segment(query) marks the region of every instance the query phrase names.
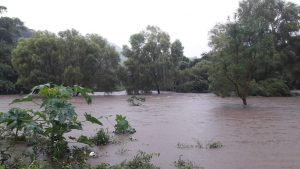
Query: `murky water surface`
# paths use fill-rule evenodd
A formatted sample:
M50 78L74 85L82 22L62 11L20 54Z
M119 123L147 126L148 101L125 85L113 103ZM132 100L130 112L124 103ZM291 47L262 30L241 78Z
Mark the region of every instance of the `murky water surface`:
M130 106L126 100L130 97L125 95L109 96L93 96L93 105L87 105L81 98L75 98L72 100L82 119L84 112L90 112L95 116L106 116L118 114L126 115L131 124L138 131L133 136L137 141L130 141L130 136L119 136L114 139L121 141L117 144L111 144L107 146L93 148L101 156L97 159L92 159L89 161L93 164L101 162L105 162L113 164L124 160L130 158L140 150L150 153L160 153L160 157L154 157L152 161L163 169L169 169L174 168L173 164L181 154L183 159L188 159L207 169L292 169L296 169L300 168L300 97L273 98L251 97L248 100L249 105L246 109L241 105L241 101L237 98L221 98L217 97L212 94L190 94L164 93L160 95L152 95L146 96L146 102L141 106ZM81 134L92 135L96 132L97 126L86 123L84 127L84 131L75 131L69 134L77 136ZM8 110L8 103L18 96L0 96L0 110L4 111ZM225 147L218 149L208 149L204 146L211 141L221 141ZM102 120L111 132L113 130L114 116ZM198 141L205 147L203 148L178 148L176 144L189 145L196 145ZM33 104L21 104L16 106L27 108L32 108Z

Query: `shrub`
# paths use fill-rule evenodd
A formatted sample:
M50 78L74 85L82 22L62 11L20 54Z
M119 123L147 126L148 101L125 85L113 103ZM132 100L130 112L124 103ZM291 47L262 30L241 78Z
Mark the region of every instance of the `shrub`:
M103 145L107 145L110 141L110 137L108 133L108 130L107 130L102 129L98 131L95 136L91 137L89 137L81 135L77 140L78 142L86 144L90 146L92 146L97 145L95 146Z
M131 105L135 106L139 106L143 103L141 102L145 102L145 97L143 97L132 95L134 96L132 96L127 100Z
M175 87L175 91L178 92L188 93L189 92L197 93L206 92L208 91L208 84L207 80L196 79L196 80L189 81L176 86Z
M110 139L110 137L108 133L108 130L104 131L106 130L102 129L100 130L96 133L96 134L93 139L96 145L105 145L109 143Z
M12 108L6 113L2 113L0 116L0 124L3 123L8 127L6 128L12 131L15 131L15 138L17 138L19 133L20 132L24 132L25 129L32 123L33 123L33 116L26 112L29 110L25 110L18 108Z
M36 111L16 108L12 108L6 113L1 114L0 122L6 124L7 128L15 129L16 136L18 135L18 131L25 131L34 135L38 135L47 138L43 145L37 144L35 146L42 146L41 150L46 148L46 152L55 164L53 165L59 167L66 166L59 161L65 162L65 160L70 161L69 156L72 152L69 148L68 143L64 135L74 129L82 130L82 126L81 122L77 120L77 114L73 105L69 101L73 95L80 94L86 101L89 105L91 103L91 99L88 94L91 90L78 86L68 87L51 84L45 84L34 87L29 95L19 99L15 99L12 103L24 102L29 101L33 101L33 96L37 94L41 99L40 110ZM95 124L102 125L102 123L96 118L85 112L85 120Z
M137 155L135 155L133 159L129 161L125 161L120 164L116 165L111 168L115 169L158 169L160 168L151 163L151 160L154 154L148 154L144 152L140 151Z
M126 116L119 115L117 114L115 119L116 123L114 127L115 129L115 133L118 134L132 134L136 132L136 130L130 126L128 121L126 120Z
M202 167L200 167L196 165L192 162L188 160L183 160L181 157L183 156L181 155L178 160L174 162L175 167L179 169L205 169Z
M292 95L288 87L284 82L283 80L277 79L271 78L273 79L268 79L261 81L257 82L253 81L251 84L251 88L250 93L252 95L256 95L268 97L277 96L290 96Z
M208 142L207 147L210 149L215 149L223 147L223 145L220 141L217 141L209 143Z

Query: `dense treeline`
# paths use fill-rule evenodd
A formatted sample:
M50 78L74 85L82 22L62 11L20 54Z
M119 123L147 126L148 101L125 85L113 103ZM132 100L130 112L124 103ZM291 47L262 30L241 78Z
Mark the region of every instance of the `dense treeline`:
M71 85L80 85L92 88L96 90L110 92L116 89L118 83L117 76L117 72L119 68L119 55L113 46L108 43L105 39L98 35L93 34L84 36L80 35L76 30L68 30L57 33L58 35L48 32L37 32L30 38L26 38L20 39L17 46L12 53L12 63L19 75L17 83L27 89L29 89L35 85L50 82L58 84Z
M191 60L184 55L184 47L180 40L171 41L170 35L156 26L149 26L144 30L132 35L129 39L129 45L123 46L122 53L118 53L113 45L99 35L94 34L82 35L75 30L66 30L56 34L45 31L34 32L25 27L18 18L0 17L0 32L1 44L0 55L1 59L0 72L1 93L6 93L28 89L37 84L49 82L68 85L76 84L102 91L109 92L119 89L125 89L129 94L148 93L155 90L159 93L163 90L182 92L201 92L214 91L217 95L226 96L235 95L240 97L246 105L246 99L248 95L274 96L291 96L290 89L300 89L300 9L298 5L280 0L245 0L240 2L239 7L233 17L223 24L217 24L210 32L210 45L213 49L207 53L202 54L201 58ZM119 58L120 54L126 57L125 61L121 63ZM5 11L6 7L1 7L1 14Z

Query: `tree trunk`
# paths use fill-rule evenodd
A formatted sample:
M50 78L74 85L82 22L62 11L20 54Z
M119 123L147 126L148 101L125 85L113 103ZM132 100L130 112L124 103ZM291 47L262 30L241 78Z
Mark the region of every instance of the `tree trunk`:
M158 94L160 94L160 89L158 84L156 84L156 86Z
M245 105L246 107L247 103L246 97L242 97L243 105Z
M154 74L154 79L156 87L158 94L160 94L160 88L157 80L157 76L155 75Z

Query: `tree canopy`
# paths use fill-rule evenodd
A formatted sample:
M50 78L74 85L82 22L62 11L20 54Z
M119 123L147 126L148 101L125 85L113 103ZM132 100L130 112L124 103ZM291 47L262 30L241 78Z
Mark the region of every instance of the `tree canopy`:
M257 82L266 80L270 78L275 78L280 81L284 81L287 77L283 71L287 65L282 62L288 52L295 53L288 44L293 40L299 38L299 7L291 3L286 3L280 0L242 0L233 20L229 20L224 24L217 24L211 31L210 45L212 46L212 51L214 55L214 61L210 73L211 89L220 95L225 96L229 95L233 91L243 100L243 104L247 105L246 98L249 93L252 84ZM297 77L292 77L296 79Z
M20 37L24 37L26 35L30 34L30 30L24 26L23 22L20 19L16 18L12 18L1 16L0 19L0 93L11 93L15 91L16 89L15 83L17 78L17 74L15 70L13 68L11 62L11 52L15 46L17 41ZM0 6L0 15L6 11L6 7L2 6Z
M19 40L17 46L13 52L12 62L19 75L17 84L23 85L26 89L30 89L34 85L50 82L68 85L81 85L101 91L110 92L115 89L117 82L117 76L116 72L119 66L119 55L113 46L108 43L105 39L98 35L94 34L83 36L75 29L59 32L58 35L45 31L41 32L37 32L30 38L23 39Z

